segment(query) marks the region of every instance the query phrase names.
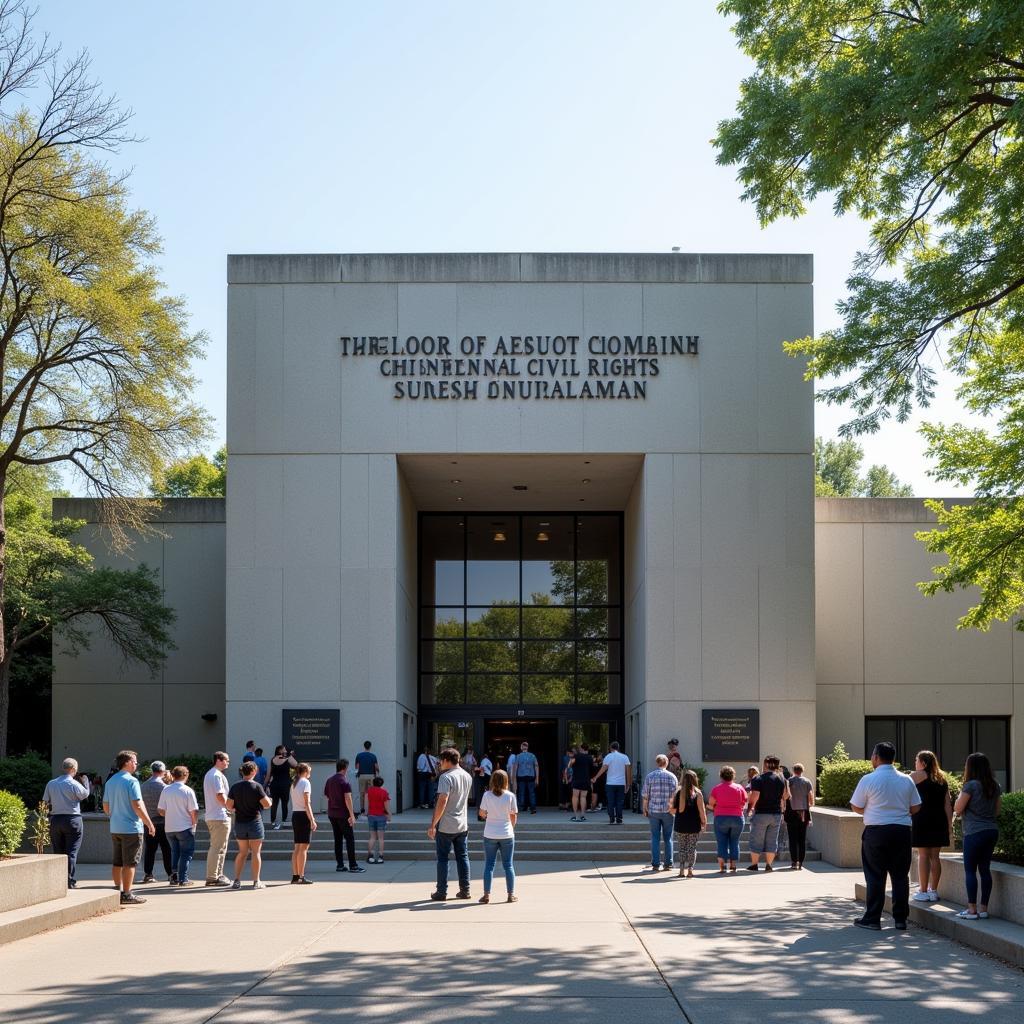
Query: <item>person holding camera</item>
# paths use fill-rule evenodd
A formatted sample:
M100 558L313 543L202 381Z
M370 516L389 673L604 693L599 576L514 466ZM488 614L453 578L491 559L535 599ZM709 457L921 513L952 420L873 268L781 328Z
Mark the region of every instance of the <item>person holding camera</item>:
M271 801L270 823L273 830L280 830L288 814L290 792L292 781L290 769L297 767L297 762L292 752L283 744L277 746L269 766L268 788ZM275 824L275 817L280 807L280 820Z

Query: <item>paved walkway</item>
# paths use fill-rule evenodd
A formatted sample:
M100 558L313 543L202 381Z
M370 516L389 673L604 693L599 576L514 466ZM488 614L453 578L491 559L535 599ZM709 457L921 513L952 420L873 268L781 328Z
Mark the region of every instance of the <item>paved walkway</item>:
M0 948L0 1021L4 1024L267 1024L350 1024L477 1024L580 1020L592 1024L734 1024L975 1022L1017 1024L1024 1018L1024 974L925 931L867 933L848 926L856 911L851 895L857 874L819 865L807 871L721 877L702 868L695 880L641 872L639 865L566 867L560 864L524 863L517 904L506 904L502 877L495 878L496 903L430 903L432 864L389 861L353 878L314 864L315 886L291 887L286 862L268 865L265 891L181 890L142 885L148 904ZM99 867L84 867L85 885L100 885L107 874ZM475 851L473 892L480 895L480 851Z

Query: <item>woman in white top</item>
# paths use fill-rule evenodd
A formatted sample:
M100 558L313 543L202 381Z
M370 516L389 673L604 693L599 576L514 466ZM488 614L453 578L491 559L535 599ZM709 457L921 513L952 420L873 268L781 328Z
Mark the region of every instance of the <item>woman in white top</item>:
M500 851L507 886L507 902L516 902L518 898L514 893L515 873L513 864L514 846L514 828L519 813L515 795L508 790L508 774L499 768L491 774L490 788L482 795L478 812L485 821L484 834L485 860L484 875L484 893L478 902L485 904L490 903L490 893L496 859Z
M311 784L309 778L312 767L306 763L297 763L295 770L295 778L290 791L290 797L293 810L292 817L293 838L294 844L292 858L293 875L290 884L313 884L304 874L312 831L316 831L317 823L311 808Z

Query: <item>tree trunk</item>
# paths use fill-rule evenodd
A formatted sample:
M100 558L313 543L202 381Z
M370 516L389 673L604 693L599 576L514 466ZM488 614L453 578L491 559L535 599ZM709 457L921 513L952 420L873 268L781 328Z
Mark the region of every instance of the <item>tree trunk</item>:
M8 749L8 729L10 694L10 660L7 648L6 625L4 610L6 562L6 532L4 492L5 484L5 474L0 474L0 758L6 758Z

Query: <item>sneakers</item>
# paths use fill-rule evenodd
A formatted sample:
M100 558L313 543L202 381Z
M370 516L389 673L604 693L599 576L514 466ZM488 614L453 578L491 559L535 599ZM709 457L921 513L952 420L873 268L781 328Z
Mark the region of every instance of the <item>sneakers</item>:
M347 866L340 864L336 866L336 872L347 872L348 870Z
M867 921L863 918L857 918L852 922L855 927L873 931L881 931L881 926L879 923Z
M574 815L569 820L572 822L577 822L582 819Z
M907 931L907 921L895 921L895 929L899 931Z
M241 879L239 878L233 881L230 886L232 890L241 890L242 886Z
M279 822L272 825L272 830L281 830L283 824Z
M585 821L588 819L584 816L580 816L577 820L581 822Z
M773 865L770 863L766 863L765 866L765 872L772 872L773 870Z
M920 891L913 894L911 899L918 902L933 902L927 891Z
M310 885L314 884L313 881L304 876L299 876L299 878L293 879L292 884L303 885Z
M966 907L965 909L958 913L957 916L959 919L970 920L979 920L979 914L970 912Z
M195 885L194 881L188 879L184 879L175 884L180 888L185 887L191 887Z
M507 902L510 903L518 902L518 896L510 892L507 897Z
M441 893L436 891L430 894L430 900L437 902L441 902L446 901L447 897L447 893Z
M152 883L156 881L155 877L151 874L146 874L142 880L142 884L148 883Z
M252 890L265 889L267 886L260 880L255 880L252 884Z
M211 880L206 880L205 885L207 887L227 887L232 886L232 882L224 876L219 876L218 878Z
M467 900L471 898L471 894L469 889L460 889L456 894L455 898L462 900Z
M936 890L932 889L927 890L927 895L930 902L938 902L940 897Z
M365 872L366 868L357 864L355 865L350 865L348 869L350 873L356 873Z
M120 896L120 905L134 905L143 904L147 902L145 898L138 896L132 892L122 892Z
M752 864L747 866L746 870L749 871L755 872L759 871L759 864Z

